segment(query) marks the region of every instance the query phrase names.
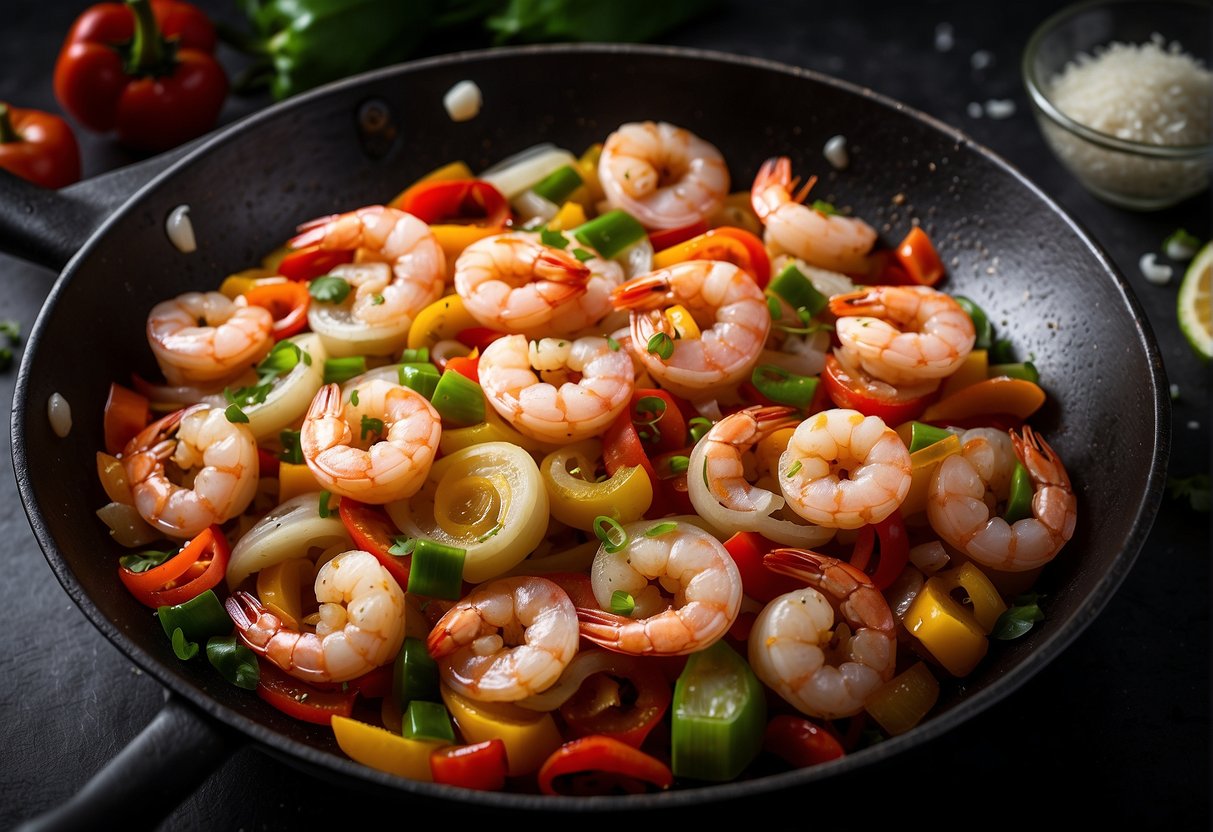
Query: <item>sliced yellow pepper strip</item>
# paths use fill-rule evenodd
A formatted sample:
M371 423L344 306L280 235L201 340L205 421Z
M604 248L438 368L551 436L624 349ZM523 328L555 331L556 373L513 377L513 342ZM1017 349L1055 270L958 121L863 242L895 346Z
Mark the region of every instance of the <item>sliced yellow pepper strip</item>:
M988 414L1009 414L1025 420L1042 406L1046 398L1045 392L1037 385L1026 380L1001 376L975 383L960 390L956 393L929 406L921 417L921 421L936 422Z
M701 332L697 323L689 311L681 305L675 304L665 310L665 316L681 339L694 339L701 338Z
M457 224L437 224L429 226L431 231L442 248L446 257L448 275L453 275L455 262L465 249L473 243L487 237L503 233L504 229L497 227L483 227L475 225Z
M562 743L562 736L550 713L529 711L512 704L499 702L489 703L475 701L461 695L443 684L441 688L441 696L465 741L472 744L499 738L505 743L508 760L508 772L510 776L523 776L537 771L544 762Z
M958 435L954 434L945 439L921 449L910 455L911 467L911 486L900 509L903 518L925 511L931 479L942 460L960 451L962 446Z
M969 561L956 568L937 573L932 580L939 580L949 594L958 588L963 587L972 604L972 615L986 635L990 633L999 617L1008 608L994 585L981 569Z
M297 464L282 462L279 466L279 504L302 494L326 490L318 482L310 468L305 464Z
M531 453L549 453L561 447L543 442L524 435L505 422L497 412L490 407L486 407L485 422L462 428L444 429L440 438L440 449L445 456L470 446L490 442L502 441L517 445Z
M314 579L315 565L307 558L296 558L274 564L258 572L256 584L257 595L262 604L281 619L288 628L298 630L301 619L315 609L315 605L305 611L303 600L305 588L310 594Z
M987 350L976 350L971 351L957 370L942 383L940 390L940 399L947 398L962 389L984 380L988 377L988 371L989 363Z
M549 498L551 514L566 525L592 532L594 518L600 515L612 517L622 524L640 519L650 506L653 498L652 484L646 472L640 466L624 466L605 481L596 482L570 472L576 468L593 478L603 447L598 439L590 439L557 450L547 455L539 466Z
M946 584L932 576L924 585L908 609L903 623L908 631L920 641L948 672L962 678L973 670L988 651L988 641L980 626L967 609L951 598Z
M568 230L584 224L587 220L585 209L581 204L570 200L565 202L554 217L548 224L548 228L554 230Z
M924 662L919 662L883 685L871 694L865 704L865 710L888 733L894 736L904 733L917 725L936 704L940 691L939 684Z
M442 166L426 174L399 193L388 203L388 207L398 208L405 193L413 186L428 182L457 180L474 178L474 174L466 163L457 161Z
M602 150L602 143L596 143L588 148L577 161L576 170L582 179L582 184L569 196L569 201L577 203L592 211L598 203L603 200L604 195L598 175L598 167Z
M458 333L466 329L480 326L479 322L467 311L461 298L456 293L440 299L419 312L409 328L407 344L408 349L430 348L440 340L454 339Z
M759 441L756 450L760 473L775 473L778 469L778 462L781 455L786 450L795 429L790 427L780 429L770 434Z
M413 780L431 782L430 754L436 749L450 744L442 741L407 739L382 728L341 716L334 716L331 723L338 745L350 758L371 768Z
M224 279L219 288L220 293L233 300L245 294L255 286L286 282L286 278L275 276L276 272L261 268L250 268L230 275Z

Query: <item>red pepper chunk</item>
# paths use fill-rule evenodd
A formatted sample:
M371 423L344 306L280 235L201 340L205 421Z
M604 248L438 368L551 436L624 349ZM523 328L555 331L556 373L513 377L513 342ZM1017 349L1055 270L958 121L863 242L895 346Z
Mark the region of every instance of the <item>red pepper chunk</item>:
M671 685L654 662L625 654L612 654L609 668L586 678L576 693L560 707L559 712L570 732L577 737L599 736L609 737L638 749L668 710L672 697Z
M845 756L844 748L830 732L807 719L785 714L774 717L768 724L764 734L764 750L774 754L793 766L800 768L816 765Z
M833 354L827 354L825 362L825 367L821 375L822 385L829 397L837 407L853 409L867 416L877 416L889 425L894 426L920 417L936 396L936 392L919 395L907 395L901 392L885 396L877 394L871 385L865 383L865 379L844 367Z
M308 281L327 274L336 266L352 262L354 258L354 250L323 250L317 244L289 252L280 262L277 270L279 275L294 281Z
M496 188L487 182L476 179L451 180L423 181L407 189L401 196L398 203L399 209L416 216L427 224L472 224L482 227L503 227L511 216L508 201Z
M655 455L684 448L687 444L687 424L677 401L674 396L663 390L652 388L638 388L633 393L630 405L630 414L640 440L648 456ZM640 402L645 399L660 399L664 404L664 410L659 405L655 406L660 412L655 414L654 409L640 410ZM651 400L646 405L656 405Z
M148 397L112 382L104 409L103 418L103 433L107 453L114 455L121 454L129 441L146 427L150 418L150 403Z
M899 511L895 511L879 523L866 525L859 530L853 549L850 565L867 573L878 590L883 591L888 588L904 569L908 561L909 546L907 529ZM875 566L871 568L871 559L874 549L878 555ZM880 545L877 551L875 546L878 538Z
M121 143L149 152L166 150L198 136L214 127L228 91L227 76L213 55L215 37L214 26L200 10L179 0L129 0L125 3L101 3L88 8L74 23L56 62L54 77L55 94L63 108L88 128L100 132L115 130Z
M604 736L588 736L564 744L549 756L538 773L538 784L542 794L557 795L639 794L655 789L666 790L673 784L673 775L668 766L655 758L618 740Z
M280 711L297 720L322 725L329 725L333 716L351 717L357 693L352 686L345 690L324 690L290 676L268 661L259 661L260 669L257 691L259 697Z
M154 609L163 606L172 606L183 603L216 586L224 577L231 552L226 537L218 526L212 525L188 542L179 553L164 563L140 573L119 565L119 578L129 591L144 605Z
M444 370L451 370L478 384L480 383L478 373L478 369L479 357L472 358L468 357L455 356L446 360L443 366Z
M78 181L81 173L81 161L79 147L71 128L63 118L53 114L31 109L18 109L0 101L0 167L24 179L46 188L60 188Z
M774 572L764 565L763 558L767 553L782 545L768 539L756 532L737 532L723 544L738 567L745 595L762 603L768 603L781 595L803 587L804 583L792 577Z
M912 283L919 285L933 286L943 277L945 269L939 255L925 231L920 226L915 226L898 245L895 251L895 256Z
M469 745L447 746L436 749L431 753L430 762L431 774L434 782L443 784L484 791L500 791L504 786L508 770L507 749L502 739L494 739Z
M392 554L389 550L394 545L398 530L382 509L344 497L340 500L339 515L355 546L372 554L386 568L402 589L408 586L411 555L399 556Z
M273 338L278 341L301 332L307 324L307 315L310 302L310 296L306 285L299 282L265 284L254 286L245 293L244 297L249 305L262 307L270 311L274 321L272 331Z

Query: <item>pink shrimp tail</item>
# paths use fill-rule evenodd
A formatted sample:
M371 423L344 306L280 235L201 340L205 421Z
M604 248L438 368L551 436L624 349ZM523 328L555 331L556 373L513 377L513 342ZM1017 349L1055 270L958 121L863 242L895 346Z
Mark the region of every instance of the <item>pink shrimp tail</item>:
M799 579L812 586L820 586L828 570L840 569L862 585L871 585L871 580L865 573L843 561L807 550L787 548L772 550L763 557L763 564L772 571Z
M306 415L305 420L311 420L327 416L340 416L343 411L341 388L337 383L331 383L321 388L313 398Z
M129 441L123 450L124 457L147 451L174 432L183 418L190 413L208 406L204 404L196 404L169 414L147 426Z
M288 241L288 246L294 250L318 244L325 250L352 250L358 247L366 223L362 217L382 214L385 209L381 206L369 206L342 214L333 214L314 219L297 226L299 233Z
M764 433L769 433L784 427L791 426L799 423L798 411L794 408L786 406L768 405L760 405L748 408L744 411L753 417L760 431Z
M873 289L867 289L833 296L829 301L829 311L837 317L852 316L867 316L882 317L885 312L885 306L879 290Z
M546 247L536 258L532 271L535 278L539 280L576 286L584 290L584 286L591 276L590 268L572 256L560 250Z
M630 280L616 287L611 294L611 301L616 310L636 310L653 308L664 303L668 297L671 286L669 279L663 271Z
M801 180L792 176L790 157L773 157L766 160L761 166L753 182L751 190L751 203L758 217L763 220L780 205L785 201L782 195L774 199L767 193L771 187L778 187L793 201L800 203L804 201L817 180L817 176L811 176L805 184L797 190Z
M236 627L242 641L252 650L264 654L269 640L276 628L266 628L264 619L269 613L256 597L244 591L237 591L225 601L225 608Z
M582 637L602 647L622 652L620 648L620 628L633 620L626 617L598 609L586 607L576 607L576 613L580 623L579 630Z
M1037 483L1058 486L1070 491L1071 485L1068 474L1060 463L1057 455L1048 443L1028 426L1024 425L1021 436L1012 431L1008 431L1016 454Z

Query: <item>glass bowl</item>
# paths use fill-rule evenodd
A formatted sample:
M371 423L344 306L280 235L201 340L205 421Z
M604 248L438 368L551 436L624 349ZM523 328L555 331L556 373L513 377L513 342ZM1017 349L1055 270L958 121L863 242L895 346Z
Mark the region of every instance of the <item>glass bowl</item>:
M1035 116L1045 139L1060 161L1096 196L1114 204L1138 210L1162 209L1207 189L1213 164L1213 142L1193 145L1154 144L1123 138L1086 126L1061 110L1051 96L1055 79L1081 54L1094 56L1097 50L1113 42L1142 44L1160 35L1168 46L1174 42L1208 68L1213 7L1206 2L1160 2L1156 0L1097 0L1071 6L1050 17L1034 31L1023 54L1022 73Z

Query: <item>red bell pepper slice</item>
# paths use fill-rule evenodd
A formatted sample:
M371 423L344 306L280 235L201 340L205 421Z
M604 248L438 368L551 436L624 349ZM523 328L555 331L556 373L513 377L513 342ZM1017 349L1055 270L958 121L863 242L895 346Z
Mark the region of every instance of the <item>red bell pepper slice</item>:
M915 226L895 248L895 256L902 269L909 278L909 282L920 285L933 286L943 277L945 269L935 248L925 231L919 226Z
M60 188L78 181L81 173L81 158L78 144L70 127L64 119L54 114L32 109L19 109L0 101L0 167L24 179L46 188Z
M55 95L65 110L88 128L100 132L115 130L121 143L143 150L163 151L196 137L214 127L228 91L227 75L214 56L215 36L214 26L199 9L178 0L129 0L125 3L100 3L87 9L72 25L55 65L54 82Z
M214 587L223 579L230 556L230 550L227 540L219 526L212 525L198 534L183 547L180 552L165 562L144 572L138 573L119 565L119 578L126 587L141 603L151 608L181 604Z
M763 289L768 285L771 275L771 267L769 255L763 241L751 232L741 228L730 226L724 226L714 229L709 233L733 238L744 245L749 255L751 269L747 269L755 279L759 287Z
M918 418L936 396L936 392L908 396L899 392L891 396L881 396L875 393L864 377L845 368L832 353L826 356L825 367L821 375L822 383L829 397L838 407L853 409L867 416L877 416L887 424L893 426Z
M339 506L339 515L353 542L359 549L371 553L386 568L402 589L408 586L411 555L397 556L388 551L394 544L399 531L382 509L343 496Z
M288 282L253 286L243 296L248 304L265 308L270 312L274 320L272 331L273 338L278 341L299 333L306 327L310 298L307 285L301 282Z
M654 499L644 517L651 519L663 517L677 512L676 504L661 486L663 481L658 475L641 442L630 412L623 412L607 429L603 435L603 460L608 476L612 476L620 468L630 466L641 466L648 475L654 491Z
M484 742L467 745L447 746L436 749L431 753L430 764L432 779L436 783L486 791L499 791L504 787L508 769L507 750L503 740L495 738Z
M672 458L681 456L689 459L692 447L685 447L657 456L651 460L658 479L654 482L655 500L659 498L666 514L694 514L695 510L689 495L688 476L686 471L674 472L671 467ZM657 516L650 509L649 517Z
M764 749L796 767L801 768L815 765L843 757L846 753L842 745L829 731L802 717L783 714L770 719L764 734Z
M259 697L280 711L295 719L321 725L329 725L333 716L352 717L357 692L351 686L344 691L340 689L326 690L291 677L269 661L261 660L257 692Z
M456 336L456 340L470 348L474 348L482 353L488 345L508 334L485 327L472 327L460 331Z
M599 735L612 738L638 749L669 709L673 689L656 663L634 656L619 653L610 655L611 669L587 678L575 694L560 707L559 712L569 731L576 737ZM603 674L612 678L609 686L600 684ZM598 606L591 598L591 606Z
M869 575L878 590L885 591L903 571L908 561L909 544L907 530L899 510L895 511L879 523L862 526L854 543L850 564ZM875 549L877 553L876 565L872 568L871 559ZM874 545L878 538L880 543L878 551Z
M652 388L637 388L633 393L629 410L634 427L646 453L650 458L655 455L677 450L686 447L688 440L686 420L675 397L663 390ZM640 401L646 398L656 398L665 403L665 408L655 420L652 410L643 412L639 409Z
M590 736L574 740L563 745L550 755L538 772L538 784L542 794L555 795L617 794L621 792L635 794L647 792L654 788L662 790L670 788L674 777L668 766L651 756L613 738L602 736Z
M478 368L479 356L474 358L468 357L455 356L447 359L442 368L444 371L448 369L458 373L476 383L479 384Z
M510 217L509 201L492 185L479 179L458 179L420 182L407 189L401 196L398 203L400 209L417 217L428 224L472 224L487 228L504 226Z
M352 262L354 258L354 250L322 250L318 244L292 251L285 256L279 264L277 271L279 275L294 281L308 281L327 274L336 266Z
M648 235L653 250L658 252L706 233L709 229L706 221L701 219L682 227L667 229L658 229L650 231Z
M723 544L737 565L742 580L744 595L762 603L768 603L778 596L804 587L803 582L789 576L777 573L767 568L763 562L764 555L782 545L768 539L759 533L742 531L736 533Z
M117 455L123 451L129 441L146 427L150 418L150 405L149 398L112 382L104 409L103 420L103 430L106 452L112 455Z
M259 464L259 476L263 478L273 478L279 476L281 461L277 455L258 446L256 447Z
M765 247L761 240L751 233L743 229L730 227L721 227L709 230L697 236L660 251L655 256L655 262L665 266L689 260L715 260L731 262L749 274L761 288L765 288L770 279L770 260Z

